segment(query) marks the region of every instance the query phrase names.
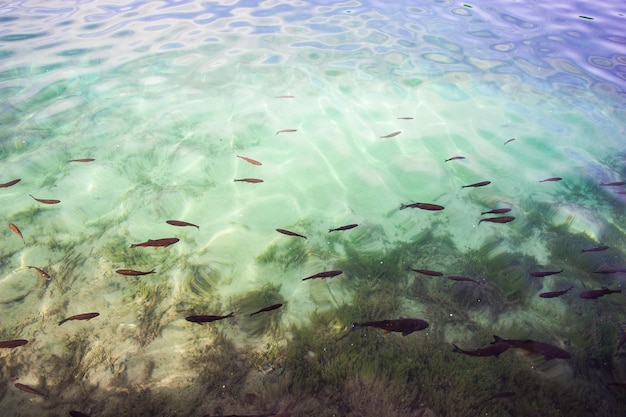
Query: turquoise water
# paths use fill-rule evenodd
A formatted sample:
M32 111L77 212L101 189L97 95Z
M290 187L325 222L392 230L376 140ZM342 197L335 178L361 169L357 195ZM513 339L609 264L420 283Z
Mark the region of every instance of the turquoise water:
M4 222L0 252L0 341L24 339L27 345L0 349L0 408L6 416L63 416L74 410L93 416L291 415L296 416L623 416L626 394L618 384L626 383L624 293L615 293L593 300L579 297L586 290L623 288L625 273L597 274L593 271L626 268L625 185L600 186L626 180L625 134L626 66L625 8L621 5L497 0L467 4L444 1L404 2L250 1L10 2L0 7L0 184L22 180L0 189L0 214ZM512 347L497 357L478 358L453 352L453 343L466 351L489 346L495 335L514 340L530 339L566 350L572 357L549 359ZM368 327L353 329L351 324L402 318L425 319L430 327L405 336ZM479 222L494 208L510 208L510 223ZM178 243L156 249L129 246L155 239L177 237ZM201 325L184 320L189 315L229 315L235 316ZM443 210L398 209L415 202L441 205ZM331 269L344 273L329 279L301 279ZM88 312L101 313L91 320L60 320ZM119 275L119 268L156 273L141 276ZM541 298L540 293L570 289L561 297ZM440 271L444 276L429 277L408 268ZM530 272L562 270L559 274L533 278ZM47 396L24 392L14 384L26 384ZM166 220L181 220L200 226L174 227ZM466 276L480 283L448 280L446 276ZM30 197L61 200L58 204L39 203ZM251 316L255 311L277 304L282 307ZM487 400L502 392L515 392L515 396ZM351 224L358 227L328 233L329 229ZM276 232L286 228L308 239ZM488 186L460 188L486 180ZM605 251L580 251L606 245ZM46 280L32 265L51 275ZM18 226L23 239L7 226Z

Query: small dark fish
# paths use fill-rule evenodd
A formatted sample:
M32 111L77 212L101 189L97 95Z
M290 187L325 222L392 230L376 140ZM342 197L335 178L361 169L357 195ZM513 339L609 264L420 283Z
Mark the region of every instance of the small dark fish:
M187 316L185 319L190 322L201 324L207 323L224 319L234 317L234 311L226 315L195 315Z
M462 276L456 276L452 275L454 276L450 276L446 277L450 280L451 280L459 282L472 282L478 284L480 284L480 282L471 278Z
M408 208L418 208L423 210L434 211L439 211L444 209L444 207L440 205L428 203L421 203L417 203L405 204L401 204L400 210L402 210Z
M560 296L570 291L573 287L571 287L565 290L556 291L540 293L539 296L539 297L544 298L555 298Z
M256 183L260 183L264 182L264 180L256 178L243 178L241 179L234 179L234 182L239 182Z
M510 344L512 347L525 350L530 353L541 355L547 360L555 359L556 358L567 359L571 358L571 354L568 352L558 347L541 342L534 341L529 339L525 340L514 340L504 339L498 336L494 335L494 339L493 344L505 342Z
M626 184L626 182L622 181L616 181L618 182L600 183L600 186L621 186Z
M495 399L506 398L510 398L516 396L516 392L510 391L502 391L504 392L500 392L496 393L486 400L485 401L485 402L490 401Z
M41 203L46 204L56 204L60 203L60 200L54 199L42 199L36 198L30 194L29 194L33 199Z
M295 96L291 95L280 95L282 96L277 96L274 98L288 99L295 98Z
M592 290L581 292L579 295L580 298L585 299L596 299L603 296L616 293L622 293L621 289L619 290L613 290L606 288L601 288L603 289L596 290Z
M516 218L513 216L500 216L502 217L498 217L486 218L482 219L478 222L479 224L484 221L487 222L496 223L500 223L500 224L512 222Z
M73 162L86 163L95 161L95 159L93 158L82 158L80 159L74 159L69 161L69 162Z
M45 397L47 397L48 396L44 393L36 389L24 384L19 383L15 383L15 387L22 391L33 394Z
M597 252L604 251L610 248L608 247L610 246L600 245L602 246L598 246L587 249L583 249L582 248L581 253L590 252Z
M504 142L504 146L505 145L511 142L516 140L515 138L512 138L508 139L508 140Z
M351 224L343 226L337 228L329 229L329 233L335 231L343 231L352 229L358 226L358 224Z
M496 209L493 209L489 211L481 212L481 215L490 214L503 214L511 211L513 209L509 208L500 208Z
M279 303L278 304L274 304L270 306L262 308L259 310L253 313L249 314L249 316L253 316L260 313L275 310L281 307L284 304Z
M297 132L297 129L282 129L284 130L280 130L276 132L276 135L282 133L292 133Z
M69 415L72 417L90 417L89 415L81 412L72 410L73 411L69 411Z
M411 117L399 117L396 119L401 120L412 120L415 118Z
M0 188L7 188L12 186L20 182L22 180L20 179L17 179L10 181L6 183L0 184Z
M37 267L33 266L27 266L28 268L35 269L40 275L42 277L47 280L51 280L51 276L48 273L41 269Z
M530 272L530 276L533 277L545 277L547 276L559 274L563 272L564 271L562 268L561 270L555 271L542 271Z
M443 276L443 273L437 271L425 269L418 269L408 268L412 271L425 275L429 276L438 277Z
M18 339L14 340L0 341L0 348L14 348L26 345L28 342L28 340L21 339Z
M381 138L391 138L396 136L403 132L400 131L396 131L389 134L382 136L379 137Z
M400 318L400 319L376 321L357 323L353 323L352 328L353 330L359 327L373 327L382 329L386 332L401 332L404 337L416 331L424 330L430 325L425 321L420 319L410 318Z
M199 230L199 226L195 224L190 223L185 221L173 220L169 220L165 223L175 226L184 227L190 226L191 227L195 227Z
M23 240L23 243L25 243L23 235L19 228L14 224L13 223L9 223L9 229Z
M136 244L131 244L130 248L141 247L154 247L155 249L159 247L166 247L179 242L179 238L164 238L155 240L149 239L148 241Z
M328 271L320 272L302 279L302 281L318 278L324 279L325 278L331 278L336 276L342 274L342 270L332 270Z
M307 239L307 237L303 235L287 230L278 228L279 229L274 229L278 232L282 234L290 236L299 237L306 239Z
M500 342L498 343L494 343L484 348L480 348L475 350L470 351L461 349L457 346L453 344L453 352L465 354L465 355L483 357L490 356L494 356L498 357L502 353L507 350L512 346L508 343L504 342Z
M548 178L539 181L540 183L545 182L557 182L562 180L562 178L560 177L550 177L552 178Z
M489 185L492 182L490 181L483 181L475 183L468 185L463 186L460 188L476 187L480 187Z
M238 155L237 156L237 157L242 159L247 162L253 165L260 166L262 165L262 163L256 160L246 157Z
M595 271L592 273L601 274L611 274L622 273L626 273L626 268L614 268L612 269L608 269Z
M136 270L126 269L119 269L115 271L118 274L128 276L141 276L155 273L155 270L153 269L149 271L145 272Z
M62 320L58 323L59 326L63 324L68 321L75 320L89 320L96 317L100 315L101 314L97 312L93 312L91 313L84 313L71 316L66 318Z
M445 162L457 160L460 160L467 159L463 156L456 156L449 158L443 161Z

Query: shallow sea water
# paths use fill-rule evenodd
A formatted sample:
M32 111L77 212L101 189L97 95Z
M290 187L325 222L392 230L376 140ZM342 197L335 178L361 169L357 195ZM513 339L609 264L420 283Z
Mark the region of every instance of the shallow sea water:
M606 1L597 4L499 0L466 4L448 1L208 1L5 2L0 7L0 184L22 181L0 189L0 214L4 222L0 246L0 341L26 339L26 346L0 349L0 407L3 416L67 416L72 409L93 416L210 416L217 415L370 416L621 416L626 410L625 293L615 293L593 300L579 298L583 291L602 288L623 289L625 273L599 274L594 271L626 268L626 185L601 186L626 180L626 66L625 7ZM572 353L569 359L549 359L512 347L497 357L480 358L453 352L452 343L467 350L490 346L493 336L546 343ZM403 317L423 318L430 327L408 335L368 327L351 330L352 324ZM509 223L480 222L482 211L511 207ZM131 249L130 245L172 236L181 240L169 247ZM228 315L235 316L202 325L184 320L189 315ZM443 211L398 208L414 202L442 205ZM344 271L334 278L301 280L329 269ZM98 311L99 317L58 324L63 318ZM117 275L118 268L156 272L140 277ZM573 287L567 294L547 300L538 294ZM441 271L442 277L423 276L408 268ZM46 397L17 389L16 382L38 389ZM167 225L171 219L189 221L200 228ZM277 233L278 227L305 235L307 239ZM449 275L470 277L479 283L448 280ZM562 270L540 279L530 272ZM276 304L282 307L251 316L254 311ZM327 232L350 223L359 225L351 230ZM262 178L263 183L234 182L243 178ZM31 197L61 201L43 205ZM487 187L461 187L486 180ZM604 244L605 251L580 252ZM31 265L51 275L47 281ZM19 227L23 241L7 224ZM255 166L238 155L263 163Z

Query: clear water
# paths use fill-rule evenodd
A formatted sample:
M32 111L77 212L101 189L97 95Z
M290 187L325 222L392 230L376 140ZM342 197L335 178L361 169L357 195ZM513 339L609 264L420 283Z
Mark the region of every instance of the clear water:
M599 184L626 180L626 66L625 7L617 2L574 2L496 1L465 4L448 1L183 1L118 1L7 2L0 7L0 183L21 179L15 186L0 188L0 213L5 224L0 245L0 340L27 339L27 346L0 350L0 408L6 416L62 416L74 409L93 416L263 415L284 412L297 416L459 416L463 415L622 416L626 408L626 394L616 383L626 383L624 293L589 300L578 297L585 289L622 289L625 274L595 275L597 269L626 268L625 187ZM511 339L532 339L568 350L573 358L549 360L512 348L498 357L482 359L452 352L452 343L469 350L488 346L494 334ZM372 328L349 331L353 322L414 317L429 321L429 329L404 336ZM481 212L510 206L513 223L480 223ZM406 268L429 269L473 278L481 284L418 275ZM199 326L184 319L191 314L225 315L232 311L236 317ZM181 240L168 248L130 248L131 244L174 236ZM398 208L413 201L439 204L441 212ZM304 277L335 268L344 272L335 278L301 281ZM93 311L100 317L57 325L65 317ZM118 269L153 270L157 273L133 278L114 273ZM562 297L544 300L538 293L574 288ZM529 272L564 269L563 274L531 278ZM171 218L195 223L200 229L167 225ZM28 384L48 397L20 391L14 383ZM250 317L250 313L277 302L282 308ZM277 233L278 227L308 236L306 240ZM40 204L28 196L62 201L55 205ZM354 223L354 229L329 233L328 229ZM28 266L37 266L51 275L49 282ZM610 246L605 252L580 252L598 245ZM24 241L6 226L10 222L20 228ZM505 390L517 395L485 401ZM261 178L263 183L233 182L242 178ZM489 179L487 187L460 187ZM257 167L237 155L263 162ZM94 162L67 162L90 157Z

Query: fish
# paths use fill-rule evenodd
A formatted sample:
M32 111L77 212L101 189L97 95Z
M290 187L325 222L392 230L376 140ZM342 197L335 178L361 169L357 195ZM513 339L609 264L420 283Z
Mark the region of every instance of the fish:
M69 410L69 415L72 417L90 417L89 415L78 411L71 410L70 412Z
M33 394L45 397L49 397L46 394L36 389L31 387L31 386L19 383L15 383L15 387L22 391Z
M141 276L156 273L154 269L151 270L146 272L136 270L128 269L119 269L115 271L118 274L128 276Z
M335 231L343 231L352 229L358 226L358 224L351 224L347 225L336 228L329 229L329 233Z
M95 161L95 159L93 158L81 158L79 159L74 159L67 161L69 162L73 162L86 163Z
M512 347L521 349L533 354L543 355L545 360L549 360L558 358L563 359L569 359L573 356L568 352L558 347L546 343L534 341L529 339L525 340L517 340L505 339L495 335L492 344L501 343L509 343Z
M530 272L529 276L530 275L532 277L545 277L547 276L559 274L563 272L564 270L562 269L560 270L556 271L542 271Z
M504 146L505 145L511 142L516 140L516 138L512 138L508 139L508 140L504 142Z
M166 247L179 242L180 239L176 238L163 238L154 240L150 239L145 242L140 243L136 244L131 244L130 248L141 247L154 247L155 249L158 247Z
M622 273L626 273L626 268L611 268L613 269L598 270L593 272L593 273L600 274L611 274Z
M616 181L618 182L600 183L600 186L621 186L626 184L626 182L624 181Z
M33 266L27 266L28 268L35 269L40 275L42 277L47 280L51 280L51 276L48 273L41 269L37 267Z
M476 187L480 187L488 185L492 182L490 181L483 181L475 183L468 185L463 186L460 188Z
M278 228L279 229L274 229L278 232L282 234L290 236L299 237L306 239L307 239L307 237L303 235L287 230Z
M411 117L399 117L396 119L401 120L412 120L415 118Z
M439 211L444 209L444 207L440 205L428 203L421 203L417 203L405 204L401 204L400 210L402 210L408 208L418 208L423 210L434 211Z
M13 223L9 223L8 225L10 230L18 236L23 240L23 243L25 243L25 241L22 233L18 227L14 224Z
M197 227L195 228L199 229L199 226L195 224L190 223L185 221L173 220L167 220L166 223L175 226L184 227L188 226L193 227Z
M12 340L0 341L0 348L14 348L26 345L28 342L28 340L20 339L15 339L17 340Z
M608 247L610 246L602 245L600 246L598 246L586 249L582 249L581 252L581 253L590 252L597 252L604 251L610 248Z
M184 318L190 322L201 324L222 320L228 318L234 317L234 312L230 313L226 315L191 315Z
M60 200L54 199L42 199L36 198L31 194L29 194L33 199L41 203L45 204L49 204L51 205L60 203Z
M62 320L58 323L59 326L63 324L68 321L75 320L89 320L96 317L100 315L100 313L96 312L92 312L90 313L84 313L71 316L66 318Z
M550 177L552 178L548 178L539 181L540 183L545 182L557 182L562 180L562 178L560 177Z
M603 296L616 293L621 293L622 291L621 289L617 290L613 290L606 288L601 288L603 289L594 290L590 290L582 292L579 295L580 298L585 299L596 299Z
M488 211L482 212L481 211L481 215L490 214L503 214L511 211L513 209L509 208L499 208L497 209L493 209Z
M10 181L6 183L0 184L0 188L7 188L12 186L20 182L22 180L20 179L17 179Z
M410 270L424 275L436 277L443 276L443 273L437 271L425 269L417 269L409 268Z
M540 292L539 297L544 298L555 298L560 296L570 291L574 287L571 287L565 290L555 291L541 293Z
M478 222L479 224L484 221L487 222L496 223L500 223L500 224L512 222L516 218L513 216L500 216L502 217L498 217L486 218L482 219Z
M460 160L467 159L463 156L456 156L449 158L443 161L445 162L457 160Z
M481 357L494 356L498 357L502 353L509 349L512 346L506 342L499 342L497 343L493 343L488 346L483 348L479 348L475 350L464 350L453 344L453 352L457 353L461 353L470 356L476 356Z
M485 401L485 402L493 400L493 399L508 398L516 396L516 392L510 391L502 391L504 392L500 392L496 393L486 400Z
M302 279L302 281L318 278L324 279L325 278L331 278L339 275L343 273L342 272L341 270L332 270L328 271L320 272Z
M381 138L391 138L397 136L403 132L400 131L396 131L389 134L382 136L379 137Z
M256 183L263 183L264 181L264 180L256 178L243 178L241 179L234 179L234 182L239 182Z
M250 316L250 317L263 312L266 312L278 309L278 308L282 307L283 304L279 303L266 307L262 308L259 310L248 315Z
M280 130L276 132L276 135L282 133L292 133L297 132L297 129L282 129L284 130Z
M256 160L246 157L238 155L237 156L237 157L242 159L247 162L253 165L260 166L262 165L262 163Z
M467 277L461 276L457 276L453 275L446 277L450 280L461 282L473 282L477 284L480 284L480 282L474 279Z
M353 330L359 327L373 327L382 329L386 332L400 332L404 337L416 331L424 330L429 327L429 323L423 320L414 318L400 318L389 320L373 321L358 323L353 323L352 330Z
M280 96L276 96L275 98L287 99L294 98L296 97L292 95L282 95Z

